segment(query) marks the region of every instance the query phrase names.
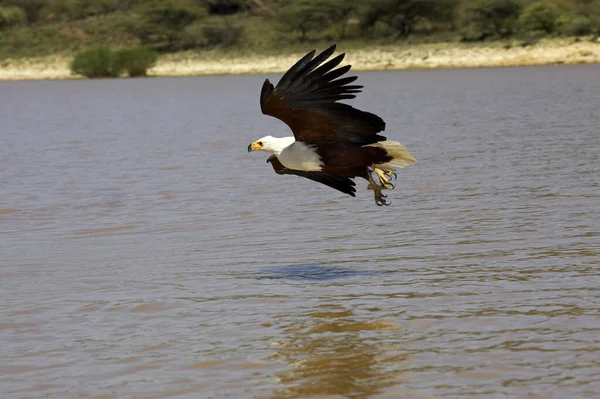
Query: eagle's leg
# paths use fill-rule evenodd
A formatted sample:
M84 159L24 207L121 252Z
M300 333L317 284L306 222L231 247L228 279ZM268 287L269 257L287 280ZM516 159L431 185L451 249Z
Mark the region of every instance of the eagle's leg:
M383 170L375 167L373 167L373 169L377 175L381 184L381 186L385 189L392 189L396 186L389 182L391 175L392 177L392 172Z
M390 204L384 199L388 196L382 193L383 187L377 184L373 178L370 172L367 172L368 180L369 182L368 189L372 189L374 192L375 203L379 206L385 205L387 206Z

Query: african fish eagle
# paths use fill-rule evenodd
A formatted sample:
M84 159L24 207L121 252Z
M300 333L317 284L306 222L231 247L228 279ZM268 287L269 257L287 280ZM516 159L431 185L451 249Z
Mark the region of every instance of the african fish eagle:
M279 119L288 125L294 136L278 138L269 135L252 142L248 147L248 152L260 150L273 154L267 159L278 175L288 174L300 176L326 185L354 197L356 192L354 178L361 177L369 181L368 188L373 189L376 205L389 205L382 190L395 188L390 179L397 169L416 162L414 156L401 144L378 134L385 129L385 122L377 115L354 108L338 101L355 98L363 86L349 84L357 80L356 76L340 77L350 70L351 64L336 69L346 54L341 54L325 62L334 52L337 45L333 45L315 57L315 50L308 53L286 72L275 87L267 79L262 86L260 101L262 113ZM380 185L373 180L372 171L379 177Z

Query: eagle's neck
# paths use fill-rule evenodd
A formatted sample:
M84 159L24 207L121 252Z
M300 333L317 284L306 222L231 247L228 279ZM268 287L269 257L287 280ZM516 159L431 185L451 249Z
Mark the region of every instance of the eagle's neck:
M284 137L280 138L273 137L271 143L270 141L269 146L275 156L279 156L284 149L289 146L293 143L295 142L295 138L292 136L288 137Z

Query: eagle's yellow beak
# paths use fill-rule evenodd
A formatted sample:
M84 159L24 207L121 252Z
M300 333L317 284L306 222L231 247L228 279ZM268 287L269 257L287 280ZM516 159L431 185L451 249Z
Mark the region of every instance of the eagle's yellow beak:
M262 142L258 142L252 142L248 147L248 152L257 151L262 149Z

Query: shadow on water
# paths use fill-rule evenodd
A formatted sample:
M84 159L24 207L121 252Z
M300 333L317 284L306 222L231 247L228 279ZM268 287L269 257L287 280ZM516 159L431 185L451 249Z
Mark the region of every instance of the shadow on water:
M381 272L370 270L365 270L361 268L336 265L306 264L308 265L287 265L264 268L258 272L258 279L277 279L300 280L305 280L324 281L358 277L373 276L380 274Z

